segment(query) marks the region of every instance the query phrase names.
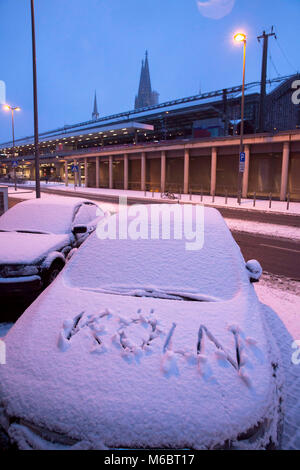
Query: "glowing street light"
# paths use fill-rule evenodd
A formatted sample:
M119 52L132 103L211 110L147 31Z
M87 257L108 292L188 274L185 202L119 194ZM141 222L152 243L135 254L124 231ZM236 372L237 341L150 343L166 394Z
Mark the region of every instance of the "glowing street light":
M244 168L241 164L244 160L243 152L244 148L243 144L244 132L244 114L245 92L245 69L246 47L246 43L247 39L245 33L238 33L234 35L234 40L239 43L242 42L243 44L243 74L242 89L241 112L240 135L240 140L239 161L238 184L238 203L241 204L242 184Z
M238 33L234 35L234 40L238 42L245 41L246 41L246 35L243 33Z
M20 111L21 108L17 106L11 106L7 104L3 106L3 108L4 110L11 111L12 121L12 131L13 145L12 149L13 153L13 159L15 156L15 143L14 124L14 111ZM17 189L16 169L16 168L14 166L14 178L15 192Z

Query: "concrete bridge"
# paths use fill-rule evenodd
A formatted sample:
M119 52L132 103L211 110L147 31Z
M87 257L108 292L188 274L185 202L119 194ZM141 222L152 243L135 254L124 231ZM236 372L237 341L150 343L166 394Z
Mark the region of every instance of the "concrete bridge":
M234 136L203 139L189 139L91 148L58 152L43 155L41 159L41 169L50 167L67 185L74 181L74 175L71 171L71 165L76 162L79 171L75 175L78 185L83 184L88 187L106 187L110 188L150 190L163 192L167 190L218 195L236 195L239 154L239 136ZM256 193L257 197L267 197L270 192L275 199L286 200L288 193L291 200L300 201L300 130L280 132L276 134L264 134L246 135L244 140L245 148L245 170L243 174L242 195L245 198ZM34 179L34 171L33 156L27 156L19 160L20 167L25 162L27 169L27 178Z

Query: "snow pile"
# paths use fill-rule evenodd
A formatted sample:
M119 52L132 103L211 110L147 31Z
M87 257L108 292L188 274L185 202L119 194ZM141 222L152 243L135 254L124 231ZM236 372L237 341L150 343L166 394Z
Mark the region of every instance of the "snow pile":
M299 392L300 388L300 365L292 363L292 355L295 350L292 347L293 342L300 339L300 285L288 279L277 279L273 276L264 274L263 278L259 283L255 285L255 289L259 297L260 301L264 303L263 310L263 314L277 342L282 358L285 376L285 404L284 423L282 445L282 449L289 449L300 450L300 396Z
M295 240L300 240L300 228L296 227L280 225L264 223L253 221L240 220L236 219L225 218L226 223L231 231L245 232L247 233L262 234L274 237L289 238Z

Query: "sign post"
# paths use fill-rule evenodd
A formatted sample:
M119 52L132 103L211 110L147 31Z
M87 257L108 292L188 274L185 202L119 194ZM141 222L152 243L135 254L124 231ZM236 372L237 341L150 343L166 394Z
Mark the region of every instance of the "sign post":
M77 181L77 177L79 170L79 168L77 164L72 164L71 169L71 170L74 174L74 190L76 190Z

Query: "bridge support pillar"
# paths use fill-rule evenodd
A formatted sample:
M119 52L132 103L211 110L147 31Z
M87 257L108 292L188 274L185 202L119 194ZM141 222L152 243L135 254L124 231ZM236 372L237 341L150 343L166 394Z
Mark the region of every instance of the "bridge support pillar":
M96 173L95 177L96 176L95 180L96 188L99 188L100 186L100 157L96 157Z
M242 196L243 198L247 198L248 190L249 172L250 154L250 146L246 144L244 147L245 157L245 166L243 175L242 186Z
M128 154L124 154L124 190L128 190Z
M163 151L161 153L161 187L160 189L163 194L165 192L166 180L166 153L167 152Z
M211 182L210 193L212 196L215 195L216 187L216 177L217 159L217 151L216 147L212 147L211 154Z
M65 186L68 186L68 163L66 160L64 164L65 170Z
M60 162L59 169L59 173L60 181L63 181L64 179L64 165L61 163Z
M78 168L78 185L80 188L82 184L82 180L81 176L82 178L81 162L79 162L81 161L77 162Z
M84 169L85 183L85 187L88 187L88 162L86 157L84 160Z
M289 142L284 142L283 146L282 163L281 178L280 199L282 201L286 200L287 194L288 180L289 160L290 147Z
M30 180L33 181L35 180L35 168L33 163L30 167Z
M113 189L113 156L111 155L109 155L109 189Z
M144 152L142 152L141 161L141 190L144 191L145 191L146 187L146 153Z
M188 194L189 190L189 149L185 149L184 152L184 182L183 186L184 190L183 192L186 194Z

